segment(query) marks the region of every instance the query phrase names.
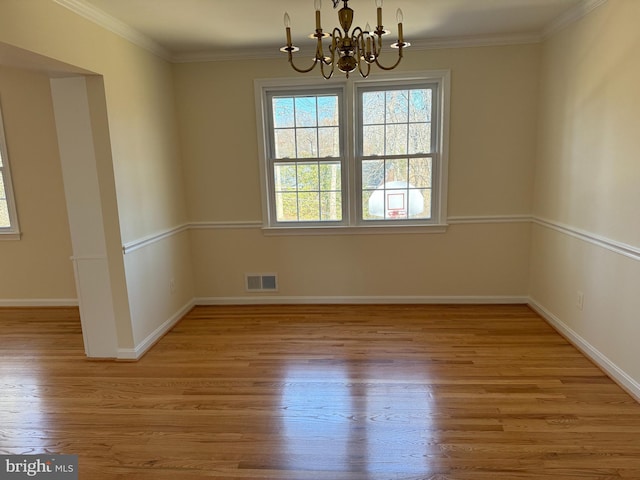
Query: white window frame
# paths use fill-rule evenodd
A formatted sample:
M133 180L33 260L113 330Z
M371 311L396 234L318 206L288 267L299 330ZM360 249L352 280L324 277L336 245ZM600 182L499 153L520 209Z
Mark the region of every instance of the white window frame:
M449 139L450 95L451 82L449 69L398 74L386 73L364 79L333 79L329 81L307 78L259 79L254 81L258 137L260 177L261 181L263 218L263 231L267 234L301 235L308 234L428 233L441 233L446 231ZM362 189L359 145L361 125L359 109L359 94L362 90L375 86L382 86L390 89L429 84L435 86L434 109L432 121L437 130L434 151L429 156L433 157L432 188L432 217L427 220L362 220ZM267 100L271 92L306 92L312 94L334 88L344 89L344 96L341 105L341 121L345 121L341 134L341 148L345 156L342 168L343 218L341 222L291 222L283 223L275 221L274 191L272 174L273 168L270 162L272 121Z
M0 166L0 174L3 179L6 199L8 210L10 227L0 227L0 240L16 240L20 239L20 231L17 213L9 159L3 118L1 106L0 108L0 153L2 156L2 166Z
M321 86L309 88L303 86L270 88L264 92L265 98L264 106L265 138L264 159L263 163L266 177L267 207L268 225L277 228L297 228L302 226L306 228L323 227L336 227L348 225L349 216L347 209L348 202L345 196L345 186L348 181L348 148L346 147L347 139L345 124L347 124L346 113L347 107L345 101L346 96L344 86L333 86L325 84ZM277 220L275 208L276 202L275 198L274 163L281 163L281 159L276 159L272 133L274 130L271 99L275 96L293 96L301 94L319 95L328 94L337 95L339 107L339 119L340 153L339 157L330 157L330 159L339 161L341 165L342 209L342 220L336 221L313 221L283 222ZM294 162L317 161L328 160L321 158L297 158L290 161Z

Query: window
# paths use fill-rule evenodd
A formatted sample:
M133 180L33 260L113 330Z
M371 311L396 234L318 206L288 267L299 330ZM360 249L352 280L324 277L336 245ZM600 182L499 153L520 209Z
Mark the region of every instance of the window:
M265 227L275 229L334 227L437 227L442 232L446 206L447 139L449 72L431 72L407 78L385 76L385 80L331 81L333 87L306 80L256 81L256 100L260 138Z
M4 132L4 127L1 110L0 112L0 239L12 239L19 238L19 231L11 181L7 151Z
M342 125L342 91L327 91L297 92L270 92L267 96L270 126L270 138L268 155L270 192L273 206L272 216L276 224L326 222L340 224L343 219L342 176L344 160L344 143L341 139Z

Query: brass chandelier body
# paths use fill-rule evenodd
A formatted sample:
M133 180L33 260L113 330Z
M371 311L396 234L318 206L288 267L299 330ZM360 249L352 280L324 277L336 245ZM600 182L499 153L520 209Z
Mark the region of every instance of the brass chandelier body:
M334 8L341 2L345 3L338 13L340 28L335 27L331 34L323 31L320 18L321 0L315 0L316 18L316 31L309 37L316 40L316 52L311 66L306 68L298 68L293 61L293 54L300 49L292 44L289 14L285 13L285 23L287 44L279 50L288 54L288 60L294 70L300 73L308 73L319 64L323 78L327 79L331 78L336 67L348 77L356 69L364 79L369 75L373 64L384 70L391 70L397 67L403 58L403 49L411 45L403 40L403 17L402 12L399 8L397 12L398 28L398 41L390 46L398 50L398 58L394 65L388 66L381 64L379 60L383 46L382 37L389 33L382 25L382 0L376 0L377 8L377 25L374 31L370 31L368 23L364 30L359 27L352 28L354 12L348 5L349 0L333 0ZM324 53L323 42L324 38L329 38L328 54Z

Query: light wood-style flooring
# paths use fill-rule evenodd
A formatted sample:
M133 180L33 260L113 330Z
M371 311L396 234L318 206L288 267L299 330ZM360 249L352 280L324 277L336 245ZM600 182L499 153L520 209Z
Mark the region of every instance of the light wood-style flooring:
M459 306L354 305L348 306L291 306L197 307L137 363L90 361L84 358L79 317L76 309L0 309L0 454L49 453L78 454L81 480L176 480L201 478L259 480L397 480L640 479L640 406L526 306Z

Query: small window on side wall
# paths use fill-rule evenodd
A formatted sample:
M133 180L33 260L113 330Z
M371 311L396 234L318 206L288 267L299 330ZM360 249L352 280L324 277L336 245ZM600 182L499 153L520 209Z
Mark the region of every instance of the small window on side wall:
M0 111L0 240L15 239L19 239L19 229L16 209L13 191L7 146L5 136L4 125L1 108Z

